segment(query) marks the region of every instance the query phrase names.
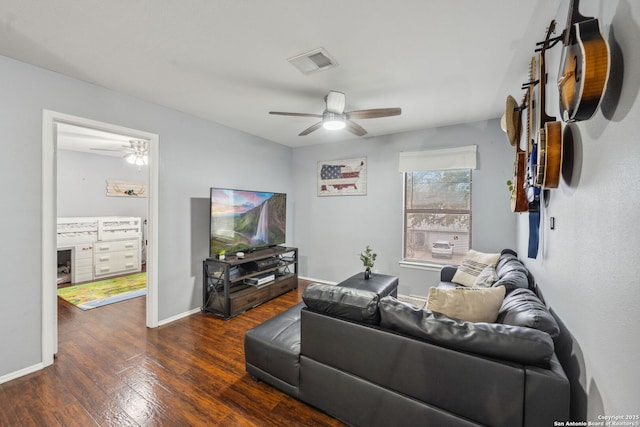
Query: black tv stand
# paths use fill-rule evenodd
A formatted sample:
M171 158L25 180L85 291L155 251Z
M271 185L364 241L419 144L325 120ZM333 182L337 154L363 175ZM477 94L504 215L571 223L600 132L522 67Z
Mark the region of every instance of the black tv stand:
M274 246L266 248L258 249L251 252L245 252L243 259L231 254L223 260L213 257L203 260L203 303L202 310L216 314L226 319L230 318L293 289L297 289L298 283L297 265L298 259L298 249L293 247ZM273 266L260 269L254 267L269 259ZM249 280L265 276L270 277L266 282L248 284L257 280ZM277 263L273 262L273 258L277 258Z

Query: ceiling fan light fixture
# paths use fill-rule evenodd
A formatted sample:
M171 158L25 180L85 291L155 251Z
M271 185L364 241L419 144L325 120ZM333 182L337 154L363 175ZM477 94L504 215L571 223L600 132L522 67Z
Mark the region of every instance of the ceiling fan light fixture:
M324 129L331 130L337 130L344 129L346 125L344 115L342 114L338 114L326 111L323 115L323 120L322 125Z
M329 120L331 121L327 121L323 122L323 127L328 130L339 130L345 128L345 122L341 120Z

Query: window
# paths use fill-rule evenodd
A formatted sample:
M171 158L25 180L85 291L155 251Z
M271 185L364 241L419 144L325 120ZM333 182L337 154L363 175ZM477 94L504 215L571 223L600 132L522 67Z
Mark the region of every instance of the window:
M437 170L405 172L404 219L404 240L403 257L405 261L410 261L446 264L459 264L471 246L471 169L451 169L449 170Z

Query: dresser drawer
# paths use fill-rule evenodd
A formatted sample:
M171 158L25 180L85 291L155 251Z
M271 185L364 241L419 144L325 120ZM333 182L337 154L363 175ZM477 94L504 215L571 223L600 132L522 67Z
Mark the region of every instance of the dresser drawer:
M94 245L94 253L101 253L117 251L131 250L139 248L139 239L133 240L118 241L104 242L99 242Z
M126 272L133 271L139 271L140 269L139 263L133 262L121 262L119 263L106 263L95 265L95 275L96 277L108 275L113 275Z
M121 252L100 253L96 253L94 257L94 264L96 265L113 263L118 264L134 262L134 263L138 263L139 255L137 251L119 251Z

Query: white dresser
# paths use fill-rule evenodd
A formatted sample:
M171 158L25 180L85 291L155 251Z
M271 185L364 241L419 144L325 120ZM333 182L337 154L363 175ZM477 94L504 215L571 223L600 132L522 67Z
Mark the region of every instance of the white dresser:
M75 283L94 280L127 273L141 271L142 227L141 217L66 217L57 219L57 243L58 251L71 250L71 283Z

